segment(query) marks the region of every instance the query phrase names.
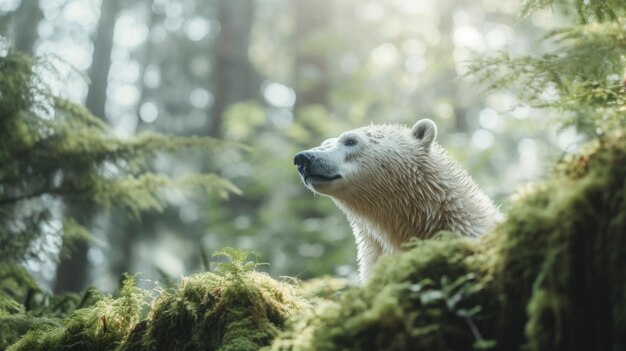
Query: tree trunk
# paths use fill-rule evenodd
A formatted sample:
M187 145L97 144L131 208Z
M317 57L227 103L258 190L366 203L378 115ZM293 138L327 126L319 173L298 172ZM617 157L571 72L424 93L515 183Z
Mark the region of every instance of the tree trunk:
M96 116L106 120L105 112L106 94L108 83L108 77L111 64L111 53L113 45L113 35L115 23L117 15L120 10L120 4L118 0L103 0L101 7L101 14L94 42L94 48L92 64L89 72L89 76L91 83L86 100L86 107Z
M105 119L106 92L108 83L108 76L111 63L111 53L113 45L113 32L116 18L120 8L120 3L116 0L102 0L101 14L94 42L93 62L89 72L89 77L91 81L85 106L96 116ZM89 270L89 264L87 254L89 247L88 243L82 242L76 245L70 257L66 259L61 259L57 267L56 277L54 285L54 293L68 291L79 291L85 289ZM78 223L90 229L95 210L90 204L67 202L67 207L69 216L76 219Z
M318 104L327 105L328 102L327 97L330 86L330 82L328 78L327 65L326 59L323 53L312 52L311 50L303 50L302 45L306 46L307 40L318 31L325 28L330 23L332 7L332 0L295 0L295 7L296 24L295 35L296 50L295 73L295 87L298 94L296 102L296 110L302 106L310 104ZM303 80L307 80L306 84Z
M457 132L467 133L471 128L467 116L467 106L468 102L465 96L470 94L464 94L463 89L459 89L458 75L455 69L455 65L453 53L455 48L453 42L453 36L455 28L453 18L454 9L457 2L453 0L448 2L442 13L444 14L440 23L439 28L443 42L438 49L445 53L441 58L444 62L440 76L440 84L435 85L435 96L439 98L444 97L450 97L454 99L452 100L454 119L454 126Z
M89 244L83 240L72 240L72 246L69 250L69 256L66 258L61 258L57 266L55 280L53 290L55 294L66 292L78 292L85 289L88 276L88 270L89 266L87 254L88 254ZM93 215L93 208L89 204L79 200L76 200L66 205L66 213L65 217L72 218L79 224L87 228L90 227ZM68 250L68 243L64 237L62 250Z
M87 280L88 259L87 254L89 246L87 242L82 241L74 243L73 250L70 252L71 256L69 259L62 259L57 266L57 274L53 289L54 293L57 294L65 292L78 292L85 289L85 283Z
M38 1L34 0L23 0L19 8L16 12L13 18L14 46L15 50L23 52L32 55L34 50L34 44L38 37L38 31L37 33L38 24L43 17L43 14L39 6Z
M117 223L118 230L113 233L109 233L109 242L110 250L115 251L116 254L109 257L110 271L113 275L122 278L124 273L131 272L134 256L133 251L140 237L147 233L155 234L157 230L153 224L164 214L160 213L157 219L150 218L143 213L139 220L130 219L126 216L116 215L111 220ZM146 69L154 60L154 45L150 40L146 40L142 48L136 51L137 59L141 63L139 76L140 96L134 113L139 116L142 103L149 97L149 92L143 82ZM154 24L161 20L161 16L153 11L147 10L151 12L146 24L150 31ZM139 133L145 125L141 118L138 118L137 131ZM145 6L151 7L150 3Z
M258 93L258 78L248 58L248 53L250 42L250 33L252 28L254 16L254 8L252 0L219 1L219 21L221 25L221 30L216 47L213 83L214 105L209 111L210 119L209 135L219 137L222 133L223 113L228 106L234 103L255 97Z

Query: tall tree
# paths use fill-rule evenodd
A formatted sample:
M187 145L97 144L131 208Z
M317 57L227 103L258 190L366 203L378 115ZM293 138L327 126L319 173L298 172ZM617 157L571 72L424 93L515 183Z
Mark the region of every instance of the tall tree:
M20 6L16 12L13 19L14 44L14 48L19 51L29 54L33 54L34 44L38 37L38 23L43 18L43 14L39 6L39 2L35 0L23 0Z
M94 40L94 47L92 63L91 67L89 71L90 84L85 106L96 116L105 119L105 114L106 92L108 84L108 77L111 64L111 53L113 46L113 37L116 18L121 8L119 0L103 0L101 6L101 15L98 24Z
M115 233L108 233L110 250L116 252L115 256L111 255L109 261L111 275L122 278L124 274L131 271L133 256L133 250L141 234L146 232L155 233L154 221L145 221L147 214L142 214L139 220L134 220L120 216L116 216L110 219L113 227L116 227ZM139 77L143 78L146 72L146 68L153 63L154 57L154 45L150 40L146 40L144 44L137 52L138 60L141 64ZM140 79L138 83L140 91L140 97L135 108L136 115L140 116L140 109L147 96L149 96L148 88L143 83L143 79ZM162 16L150 9L151 3L146 3L149 13L146 24L148 28L152 29L154 25L158 21L162 20ZM138 122L137 130L142 130L143 120L139 117ZM164 214L158 214L159 219Z
M189 147L197 147L207 150L227 145L211 138L191 138L169 137L152 134L126 139L117 139L101 120L82 107L58 97L40 76L42 71L54 77L50 62L39 63L20 53L10 53L0 59L0 164L0 259L0 284L4 293L9 289L14 300L23 301L31 284L9 283L17 279L11 267L20 267L26 260L37 261L46 255L55 254L49 248L57 240L50 237L62 238L65 249L88 236L87 227L79 225L90 212L70 211L63 213L58 210L60 201L75 204L94 204L107 209L120 209L135 217L144 209L162 209L164 200L157 195L163 187L179 185L184 187L197 186L207 190L237 191L230 183L212 174L197 175L175 180L163 175L147 172L143 166L151 156L160 151L174 151ZM66 267L57 278L59 283L66 283L65 277L73 267ZM78 287L59 284L57 290ZM76 273L86 267L78 267ZM109 172L101 172L106 167Z
M458 132L468 132L472 126L470 126L467 116L468 112L464 96L467 95L462 93L459 88L458 75L455 69L454 57L453 53L455 48L454 46L453 37L455 30L455 26L453 18L456 2L455 0L443 2L442 15L439 26L439 31L442 36L441 43L438 48L445 55L441 55L441 61L438 66L439 72L439 76L437 80L441 83L434 86L434 93L436 98L449 97L454 101L453 110L454 125Z
M295 73L295 82L296 88L299 93L296 103L296 108L309 104L319 104L326 105L330 86L327 68L327 57L324 52L310 49L310 45L306 45L310 40L314 39L319 32L327 28L330 22L330 16L332 8L332 1L328 0L298 0L294 2L296 8L295 15L296 21L295 36L296 50Z
M228 106L234 103L252 98L258 95L258 78L248 58L248 54L250 43L250 36L254 20L254 4L252 0L219 1L219 21L222 28L216 45L213 84L214 103L210 111L210 122L209 136L219 136L222 132L223 113Z
M101 3L101 14L94 40L94 48L92 64L89 71L90 85L86 101L86 107L97 117L106 120L105 115L106 94L108 83L108 77L111 64L111 53L113 46L113 37L116 18L121 8L119 0L106 0ZM72 244L73 246L71 255L61 259L57 267L54 289L55 293L67 291L79 291L85 288L89 267L88 254L89 244L85 241L80 241ZM81 202L69 201L66 207L68 214L76 219L80 225L90 228L94 213L93 207Z

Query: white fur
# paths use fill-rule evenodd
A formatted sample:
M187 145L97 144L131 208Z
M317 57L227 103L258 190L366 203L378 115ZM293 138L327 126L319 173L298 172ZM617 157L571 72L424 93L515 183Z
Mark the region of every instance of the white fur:
M340 137L324 141L321 146L307 151L322 165L320 169L330 175L339 174L342 178L331 181L311 180L305 183L312 191L331 197L346 215L351 224L357 245L359 270L362 282L368 279L374 264L382 254L391 254L400 251L411 238L428 239L441 230L455 231L465 236L476 237L492 228L501 215L490 199L480 190L468 174L435 140L437 133L436 125L431 120L419 120L412 129L397 125L372 125L344 133ZM356 144L351 146L345 145L348 139L356 140Z

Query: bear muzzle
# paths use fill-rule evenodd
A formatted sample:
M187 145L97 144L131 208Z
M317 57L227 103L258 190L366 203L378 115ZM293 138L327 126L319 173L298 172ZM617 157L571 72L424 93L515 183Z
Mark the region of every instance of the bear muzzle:
M304 151L297 154L294 159L294 163L305 184L312 187L315 183L328 182L341 178L341 175L331 171L326 165L314 156L311 152Z
M297 168L300 174L302 174L308 169L311 167L312 162L315 158L311 153L307 152L300 152L298 153L297 153L294 159L294 164Z

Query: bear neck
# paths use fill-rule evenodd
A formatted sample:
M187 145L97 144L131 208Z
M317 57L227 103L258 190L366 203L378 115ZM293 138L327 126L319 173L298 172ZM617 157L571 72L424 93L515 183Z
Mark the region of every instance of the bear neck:
M495 223L493 219L498 217L499 213L489 198L485 196L464 169L435 143L428 153L418 152L413 155L408 155L392 167L383 168L381 172L375 173L375 179L360 187L356 187L346 194L335 198L335 202L345 213L353 227L357 227L359 233L371 236L379 242L387 252L396 252L411 238L426 239L443 230L454 231L466 236L475 237L490 229Z

